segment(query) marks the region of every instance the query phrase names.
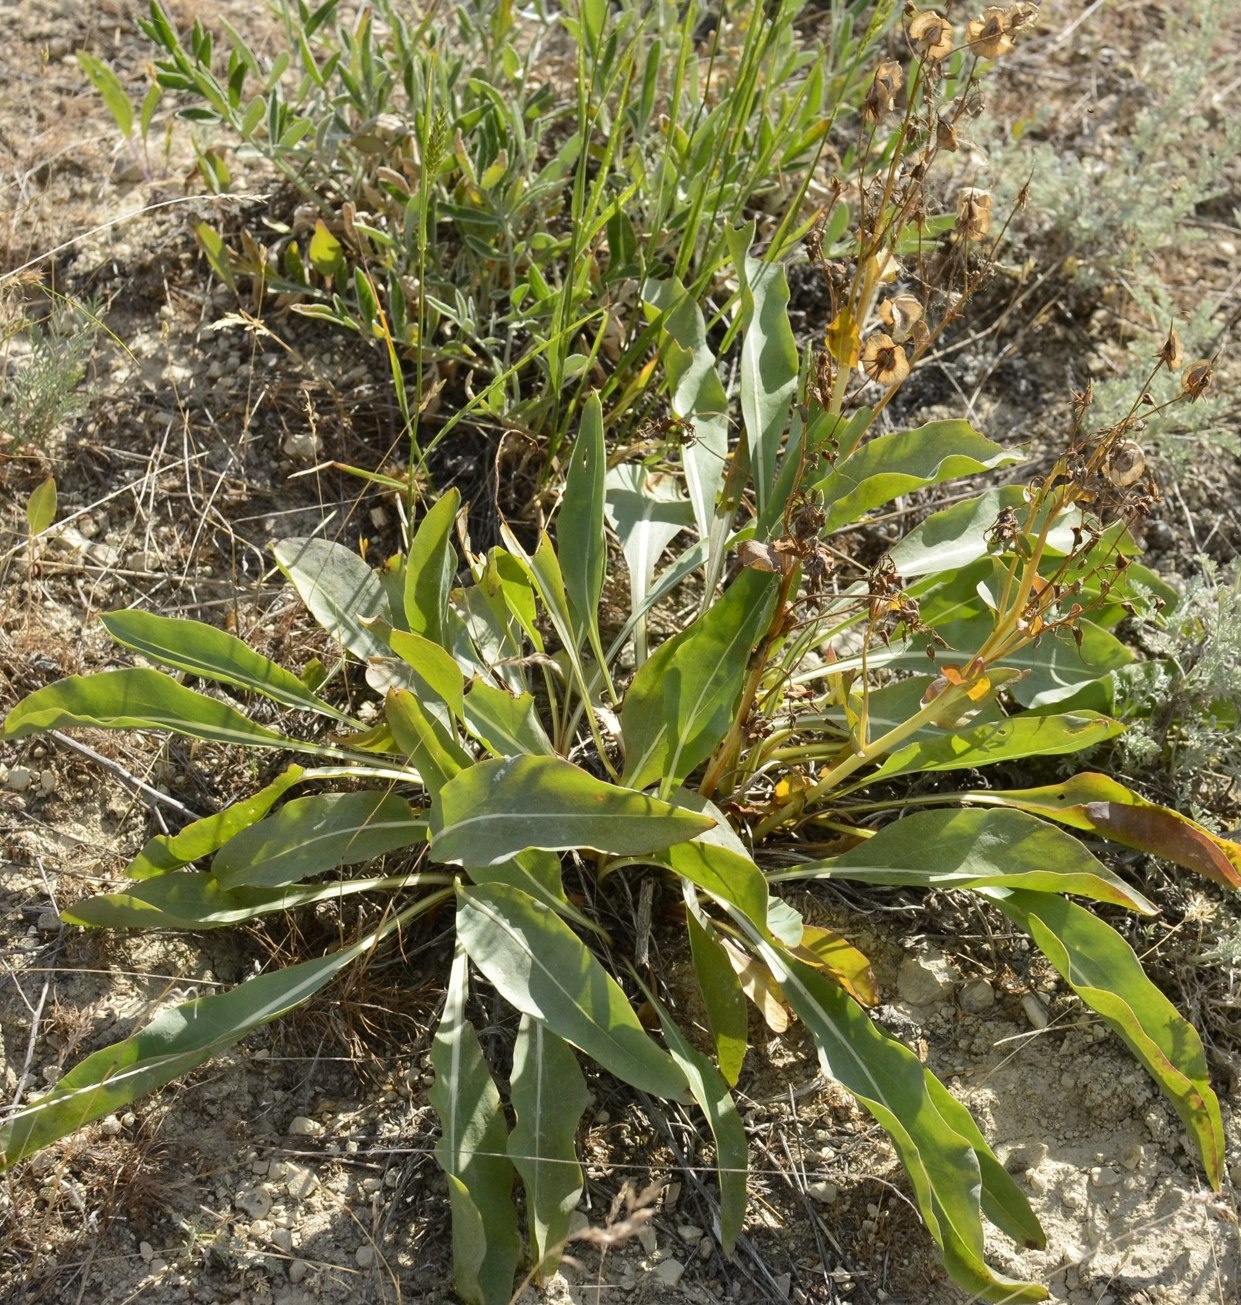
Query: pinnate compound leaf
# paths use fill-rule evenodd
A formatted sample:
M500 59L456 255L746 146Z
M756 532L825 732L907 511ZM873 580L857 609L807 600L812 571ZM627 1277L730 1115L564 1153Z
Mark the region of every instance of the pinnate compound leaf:
M452 965L443 1015L432 1043L431 1062L436 1076L429 1095L443 1130L434 1152L448 1179L451 1205L454 1287L468 1305L506 1305L510 1298L521 1247L512 1195L514 1172L507 1155L508 1130L499 1094L487 1066L475 1030L463 1014L467 988L467 966L464 951L459 947Z
M143 1095L174 1080L240 1041L249 1033L308 1000L336 974L374 944L373 936L356 944L309 962L259 975L222 994L194 999L162 1012L143 1031L87 1057L61 1078L49 1092L10 1118L0 1130L1 1167L6 1167L90 1122L122 1108Z
M836 466L813 487L823 495L826 514L825 531L830 532L857 522L874 509L914 490L1020 461L1020 458L984 437L964 420L933 421L920 428L872 438Z
M65 678L35 691L15 706L5 718L3 736L17 738L56 728L152 729L165 730L207 742L242 746L281 747L299 746L293 741L247 718L233 707L221 701L189 689L158 670L142 668L130 668Z
M1157 909L1095 858L1078 839L1020 811L953 809L917 812L888 825L856 847L839 856L803 865L780 878L846 878L874 884L947 889L998 887L1022 888L1041 893L1073 893L1150 915Z
M1068 826L1102 835L1113 842L1169 860L1228 888L1241 888L1241 845L1216 835L1190 819L1170 809L1146 801L1125 786L1103 774L1086 771L1060 784L1020 790L1000 790L972 796L1045 816Z
M446 645L445 633L449 596L457 567L457 558L452 543L451 532L460 504L460 494L456 488L451 488L439 498L422 519L411 542L405 569L404 596L405 616L411 631L442 646Z
M469 767L444 785L431 811L432 853L438 861L469 866L495 865L530 847L554 851L587 848L614 855L645 855L703 833L715 823L711 818L600 780L559 757L521 756L483 761Z
M343 647L365 662L371 658L387 659L390 652L380 637L366 625L377 619L392 625L392 613L382 581L356 552L337 542L309 537L297 537L281 541L273 546L273 554L280 569L294 586L305 605L325 631Z
M715 1142L717 1172L720 1191L720 1241L725 1257L731 1256L743 1227L747 1200L748 1147L746 1134L728 1085L721 1073L705 1056L690 1045L675 1022L650 992L646 991L647 997L659 1015L662 1029L671 1054L685 1076L692 1094L706 1117Z
M723 945L704 928L690 911L686 918L692 958L715 1048L720 1071L730 1087L736 1085L748 1046L748 1008L739 981Z
M620 717L626 752L624 783L641 790L660 780L665 791L684 780L696 766L704 762L727 732L742 689L750 656L769 626L776 595L775 577L748 568L736 579L724 595L686 629L665 643L641 666L626 695Z
M879 769L868 776L867 783L903 774L979 767L1032 756L1062 755L1085 749L1119 734L1125 729L1119 722L1093 712L1082 711L1057 715L1021 715L919 740L891 754Z
M229 633L198 621L168 618L132 609L101 615L101 622L115 640L150 660L198 676L255 692L273 701L294 709L314 711L348 724L350 718L318 697L293 673L252 650L247 644Z
M510 1099L517 1120L508 1140L508 1154L523 1183L536 1278L541 1283L554 1274L568 1236L571 1216L583 1190L583 1173L577 1157L576 1133L588 1101L585 1079L572 1049L539 1021L523 1015L514 1047Z
M322 793L289 801L280 810L237 834L216 853L211 870L223 887L262 886L272 887L298 883L314 875L372 859L424 840L426 827L406 800L387 792Z
M1146 976L1133 950L1113 928L1086 909L1062 898L1017 891L985 893L1013 921L1027 930L1044 955L1088 1006L1099 1014L1147 1069L1181 1119L1198 1150L1212 1188L1219 1191L1224 1160L1225 1140L1219 1104L1210 1084L1204 1049L1196 1030Z
M231 838L263 817L281 796L304 776L303 767L292 765L271 783L249 797L233 804L221 811L192 822L174 835L158 835L150 839L125 870L127 877L141 880L164 874L212 854Z
M889 1135L913 1185L915 1199L929 1233L941 1249L947 1269L956 1284L987 1302L1028 1302L1046 1299L1048 1292L1040 1284L1011 1280L996 1273L985 1263L982 1212L983 1175L977 1147L981 1134L962 1135L941 1108L942 1097L928 1089L929 1074L909 1049L879 1029L845 993L822 976L760 940L757 947L781 984L785 996L812 1034L824 1072L845 1086L870 1112ZM990 1208L1006 1220L999 1226L1014 1235L1024 1234L1034 1215L1015 1220L1008 1211L1025 1206L1019 1190L998 1164L988 1163L988 1176L1006 1187Z
M673 1060L648 1036L619 986L563 921L522 892L503 885L458 887L457 933L472 961L511 1005L534 1018L631 1086L664 1098L681 1096L686 1080Z

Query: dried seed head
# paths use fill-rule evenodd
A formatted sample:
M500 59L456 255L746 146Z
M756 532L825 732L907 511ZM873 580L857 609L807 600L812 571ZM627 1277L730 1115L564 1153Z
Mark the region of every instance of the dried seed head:
M1213 376L1213 364L1211 360L1202 359L1190 364L1185 370L1182 376L1182 394L1188 397L1191 402L1195 401L1203 395L1210 386Z
M987 58L999 58L1013 49L1013 41L1009 33L1010 19L1006 11L998 7L990 6L985 9L981 17L970 20L968 26L968 44L974 53Z
M947 57L953 47L953 34L952 27L944 17L932 11L925 11L914 16L908 27L908 35L915 49L923 58L933 61L940 61Z
M941 115L937 117L936 126L936 143L939 148L954 153L959 147L960 142L958 133L954 124Z
M862 368L868 379L888 387L901 383L909 374L910 368L904 349L897 345L890 336L884 333L877 333L868 340L862 356Z
M1156 356L1159 361L1164 364L1172 371L1178 371L1184 362L1184 352L1178 336L1175 330L1170 328L1167 339Z
M871 86L862 107L862 115L867 120L877 122L895 110L897 98L904 91L904 71L901 65L893 60L885 60L880 63L874 74Z
M923 319L923 305L913 294L901 293L892 298L881 301L878 307L878 316L895 342L901 345L910 338L914 325Z
M992 197L988 191L973 188L966 188L959 194L957 206L957 230L960 236L968 241L979 241L985 238L990 230L992 206Z
M1118 488L1125 488L1137 482L1145 472L1146 462L1143 450L1136 441L1126 440L1115 446L1110 452L1107 463L1106 474L1109 481Z

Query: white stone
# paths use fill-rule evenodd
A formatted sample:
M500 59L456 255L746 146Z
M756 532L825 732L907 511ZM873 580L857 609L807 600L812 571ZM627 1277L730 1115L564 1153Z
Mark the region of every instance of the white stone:
M233 1202L236 1207L252 1219L264 1218L270 1212L273 1202L273 1195L264 1183L254 1187L242 1190L234 1196Z
M1047 1028L1050 1022L1047 1008L1041 999L1035 993L1028 993L1021 1000L1022 1008L1031 1027L1037 1030L1041 1030Z
M5 788L14 792L25 792L30 788L34 780L34 773L30 768L18 765L10 769L5 780Z
M836 1185L826 1180L819 1180L807 1184L807 1194L814 1200L822 1204L830 1204L836 1201L838 1194L838 1189Z
M927 1006L943 1000L951 991L959 976L955 968L942 953L933 948L904 958L898 972L898 992L901 999L913 1006Z
M968 1013L979 1014L993 1007L995 1003L995 993L990 983L983 978L975 978L964 985L959 997L961 1008Z
M322 1124L308 1117L299 1115L292 1118L286 1130L289 1136L316 1137L322 1135L324 1128Z
M653 1276L666 1286L671 1287L677 1287L685 1271L685 1265L673 1257L662 1262L652 1270Z

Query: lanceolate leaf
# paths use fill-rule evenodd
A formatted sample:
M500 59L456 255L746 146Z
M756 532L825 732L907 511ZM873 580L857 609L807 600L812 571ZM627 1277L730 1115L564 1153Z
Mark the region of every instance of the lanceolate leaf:
M796 388L799 365L798 351L788 316L789 289L783 265L751 258L746 251L755 231L753 226L727 233L730 250L741 284L743 334L740 386L740 403L750 452L759 516L766 519L768 501L773 487L780 442L787 429L792 398Z
M872 1006L879 1003L878 984L868 959L865 955L833 930L813 925L802 925L801 942L789 949L791 955L803 963L820 970L838 984L861 1005Z
M495 755L501 757L520 755L524 753L554 755L554 749L539 721L533 696L528 693L516 694L475 677L470 685L463 702L463 715L466 729Z
M1024 928L1070 986L1121 1037L1150 1073L1176 1110L1197 1147L1212 1187L1219 1191L1225 1150L1225 1139L1218 1100L1210 1086L1204 1051L1198 1034L1146 976L1134 952L1118 933L1089 911L1067 900L1019 891L986 893L1006 915Z
M536 1019L630 1085L664 1098L679 1096L685 1087L684 1077L670 1057L647 1035L618 985L563 922L524 893L502 885L458 888L457 932L472 961L512 1006Z
M825 531L831 532L860 520L873 509L920 488L1020 461L1018 457L988 440L963 420L932 422L917 429L876 437L866 442L849 457L838 463L814 488L823 495L826 513Z
M432 853L438 861L472 866L494 865L529 847L553 850L589 848L615 855L643 855L693 837L712 827L713 820L641 793L601 781L558 757L522 756L478 762L444 785L431 812Z
M741 910L761 929L766 923L768 891L765 879L760 869L749 856L705 838L681 843L660 854L658 861L717 899L731 903Z
M138 1097L176 1079L237 1042L253 1030L306 1001L375 942L373 937L315 960L260 975L223 994L194 999L162 1012L141 1032L87 1057L61 1078L53 1089L11 1118L0 1130L0 1146L4 1168L92 1121L124 1107Z
M554 853L538 849L528 849L506 861L487 867L472 866L469 870L469 877L476 884L504 884L524 892L537 902L578 925L607 939L607 931L597 922L571 904L566 896L563 884L560 858Z
M472 764L472 759L443 723L435 718L411 692L393 688L385 699L385 715L397 746L408 756L424 785L434 797L450 779Z
M1058 715L1034 716L1022 715L925 738L900 749L891 755L879 769L867 777L868 783L902 774L978 767L1033 756L1061 755L1085 749L1121 733L1125 727L1118 722L1091 711Z
M682 459L693 516L701 538L710 534L717 498L722 484L728 447L728 397L716 369L716 360L707 342L706 322L699 306L676 279L648 281L642 290L645 300L665 315L663 323L667 336L661 352L668 377L672 407L677 416L692 422L693 438L682 444Z
M382 582L361 557L343 544L316 538L290 538L273 545L273 552L278 566L294 586L302 600L319 623L338 643L365 662L371 657L386 659L389 651L383 641L365 624L378 618L392 625L392 614Z
M1063 783L1032 789L990 791L965 795L974 801L1001 804L1037 813L1072 827L1097 833L1121 845L1159 856L1199 873L1228 888L1241 888L1241 845L1214 834L1175 811L1148 802L1118 782L1103 774L1084 772Z
M452 487L440 497L424 516L412 540L406 564L404 601L406 618L411 631L441 645L445 643L445 625L449 594L457 567L457 560L451 539L451 531L460 503L460 493Z
M240 923L260 916L369 891L392 890L397 884L417 882L415 875L395 882L392 878L370 878L306 885L292 885L276 888L248 887L226 890L212 873L181 871L152 878L123 893L102 894L83 900L60 913L64 922L90 927L116 927L179 930L210 929Z
M690 912L686 918L692 958L715 1046L718 1065L725 1080L731 1087L736 1085L748 1046L748 1006L735 972L723 947Z
M409 802L391 793L358 792L354 793L325 793L291 800L276 813L243 830L221 848L212 862L212 872L224 888L296 884L314 875L372 859L425 839L425 822L417 818Z
M604 526L604 482L606 467L602 411L598 395L592 391L584 406L580 428L571 453L565 481L564 496L557 519L556 532L559 558L579 645L588 642L601 665L604 660L599 636L598 611L604 580L607 547Z
M131 668L65 678L35 691L15 706L4 719L4 736L16 738L55 728L157 729L166 730L208 742L256 747L296 747L303 746L252 721L228 704L187 688L160 671L142 668Z
M453 656L437 643L422 635L396 629L390 629L384 632L393 651L409 665L415 676L412 686L424 701L424 706L441 702L451 715L443 723L450 727L452 717L460 720L463 708L463 675Z
M962 1135L940 1108L938 1096L927 1089L928 1073L910 1050L880 1030L846 994L815 971L792 960L761 940L757 945L779 981L788 1000L813 1035L823 1071L849 1089L887 1131L912 1183L917 1205L955 1283L988 1302L1026 1302L1046 1299L1048 1292L1039 1284L1009 1280L986 1266L981 1208L984 1177L977 1148L979 1134ZM988 1212L1003 1219L999 1226L1012 1236L1024 1236L1035 1221L1020 1190L998 1163L988 1165L986 1181L1002 1184Z
M436 1078L429 1097L441 1123L442 1135L434 1151L448 1178L451 1198L454 1286L468 1305L504 1305L510 1298L521 1247L512 1195L514 1170L506 1154L508 1131L501 1102L473 1028L464 1015L468 967L464 952L459 947L451 970L444 1012L432 1044L431 1059Z
M662 645L634 677L620 714L627 758L623 781L634 788L645 788L658 781L666 792L680 782L708 757L727 732L740 695L751 654L768 627L776 595L775 577L747 569L737 578L723 596L685 630Z
M569 1231L571 1215L583 1190L583 1174L577 1157L576 1132L588 1101L585 1081L573 1050L540 1022L524 1014L515 1043L511 1079L511 1103L517 1120L508 1140L508 1153L525 1187L527 1216L537 1279L541 1284L554 1273Z
M259 654L237 637L202 622L167 618L135 609L104 614L100 620L114 639L149 659L198 676L250 690L288 707L320 713L349 724L350 718L313 694L296 675Z
M719 1071L705 1056L690 1045L676 1024L648 990L647 996L659 1015L661 1026L672 1056L684 1074L694 1097L707 1119L716 1145L716 1162L720 1193L720 1243L726 1257L731 1256L743 1226L747 1199L748 1147L746 1134L727 1083Z
M1153 915L1156 908L1103 865L1076 838L1021 812L952 809L915 813L891 823L853 849L835 858L808 863L773 878L847 878L869 883L946 889L997 886L1029 889L1042 893L1073 893Z
M157 835L150 840L124 871L131 879L146 879L182 867L213 853L232 837L264 816L282 795L302 778L304 769L295 765L287 769L270 784L243 800L235 803L221 811L193 822L174 835Z

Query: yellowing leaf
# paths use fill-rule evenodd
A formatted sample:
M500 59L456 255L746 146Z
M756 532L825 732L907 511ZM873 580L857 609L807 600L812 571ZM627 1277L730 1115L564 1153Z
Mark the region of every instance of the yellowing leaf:
M804 963L823 971L862 1005L876 1005L879 1000L878 984L869 961L865 955L833 930L805 924L800 945L789 949L790 954Z
M343 247L321 219L317 219L307 254L313 267L323 277L331 277L343 268Z
M841 311L828 326L825 337L825 343L829 353L841 368L850 369L856 365L860 357L860 333L849 309L845 308Z

